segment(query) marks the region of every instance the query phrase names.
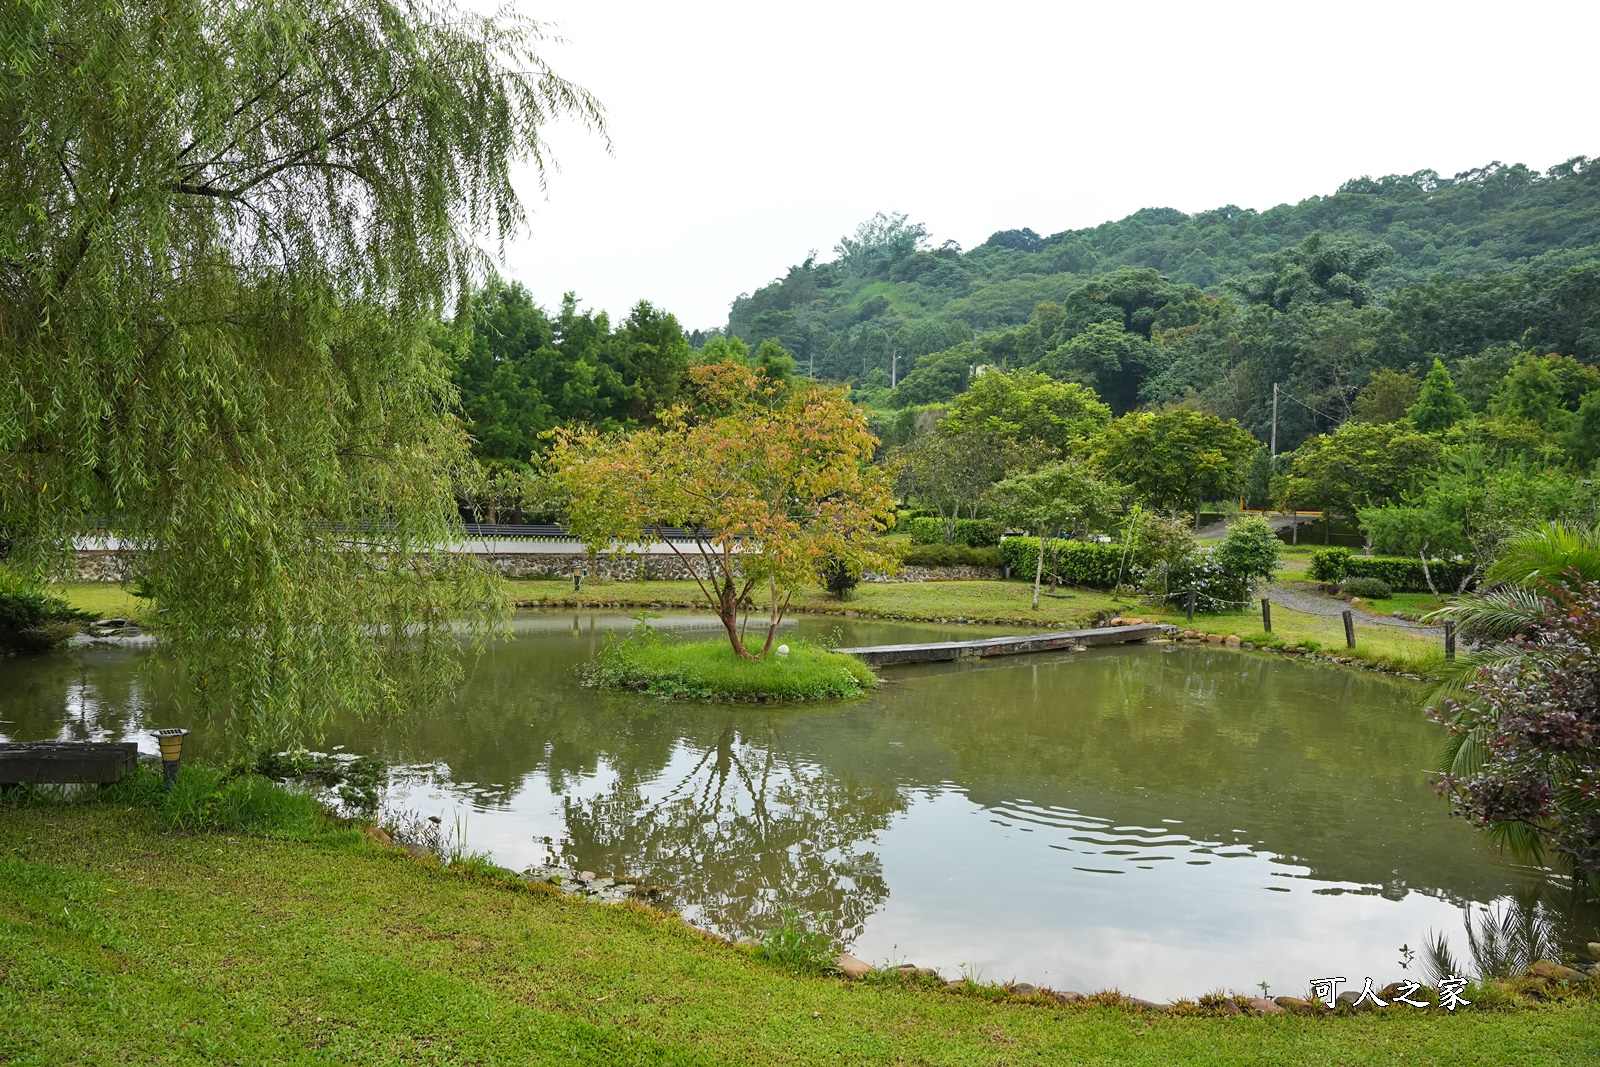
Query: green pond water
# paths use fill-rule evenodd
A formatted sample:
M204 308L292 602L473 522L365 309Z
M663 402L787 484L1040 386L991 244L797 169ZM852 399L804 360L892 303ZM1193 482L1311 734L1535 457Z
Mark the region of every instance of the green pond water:
M616 613L522 614L514 637L473 660L455 701L387 728L351 721L332 728L326 746L381 754L397 765L386 806L465 824L466 844L515 869L548 861L655 882L690 920L732 935L760 934L784 906L806 910L858 956L1082 991L1113 987L1155 1000L1268 983L1274 994L1302 992L1312 977L1402 979L1399 948L1442 932L1465 959L1464 917L1530 910L1566 946L1600 938L1600 916L1544 873L1508 861L1446 809L1427 782L1441 733L1420 714L1421 686L1374 675L1201 647L1139 646L888 669L878 692L845 705L774 708L675 703L581 688L573 670L630 620ZM173 723L161 671L140 671L148 653L102 650L0 662L0 734L15 740L137 738L153 752L146 730ZM846 645L991 636L1015 631L843 621ZM704 618L661 619L691 639L721 639ZM838 622L804 617L787 633L821 636Z

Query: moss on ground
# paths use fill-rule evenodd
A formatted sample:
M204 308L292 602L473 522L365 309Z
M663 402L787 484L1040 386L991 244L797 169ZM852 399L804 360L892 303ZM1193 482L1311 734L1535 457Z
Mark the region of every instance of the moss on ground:
M944 989L913 981L858 982L792 973L698 933L672 917L640 907L585 904L487 876L463 874L368 843L349 830L304 841L162 830L152 815L123 806L87 804L3 810L0 834L0 1061L17 1065L277 1063L432 1064L1150 1064L1590 1064L1600 1049L1593 1001L1577 998L1523 1008L1317 1018L1168 1016L1101 1004L1062 1006L1012 998L991 987Z

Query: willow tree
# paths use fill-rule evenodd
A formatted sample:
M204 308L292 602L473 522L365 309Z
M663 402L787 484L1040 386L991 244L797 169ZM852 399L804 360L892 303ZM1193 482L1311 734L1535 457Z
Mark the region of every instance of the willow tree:
M630 543L665 543L696 580L707 607L716 612L737 656L758 659L769 649L794 593L817 579L824 565L859 576L867 566L892 566L893 557L875 536L893 523L893 497L885 471L871 463L877 442L863 413L841 389L774 381L743 363L729 360L690 367L692 401L657 413L657 425L624 435L602 433L586 426L559 430L545 467L573 532L595 552ZM753 653L744 638L753 597L764 591L769 599L764 641Z
M525 161L544 174L543 126L568 115L603 133L598 103L542 63L536 24L395 0L36 0L0 12L0 520L13 563L42 573L62 561L74 535L99 522L137 550L137 576L160 604L160 626L198 710L225 719L235 739L268 745L313 732L335 709L388 710L452 679L458 643L448 628L466 612L484 624L498 601L486 576L440 550L457 531L451 484L468 460L444 366L427 341L428 327L485 267L478 239L503 235L522 218L510 168Z

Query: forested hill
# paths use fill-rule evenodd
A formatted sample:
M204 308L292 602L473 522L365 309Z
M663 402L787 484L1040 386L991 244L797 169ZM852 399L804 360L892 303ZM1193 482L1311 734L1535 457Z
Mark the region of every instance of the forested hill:
M1348 417L1357 390L1378 367L1420 371L1435 354L1457 362L1499 345L1539 347L1595 362L1600 346L1600 163L1579 157L1544 172L1497 163L1449 178L1432 172L1348 181L1334 193L1259 212L1230 206L1192 215L1168 208L1147 208L1114 223L1042 237L1027 229L997 232L978 248L931 247L923 227L900 216L878 216L839 243L828 263L812 256L769 285L734 301L728 331L752 344L776 337L795 355L801 373L856 382L867 400L896 407L945 399L965 386L966 367L982 363L1038 369L1091 383L1117 408L1204 396L1203 405L1260 427L1263 386L1293 380L1306 409L1292 439ZM887 393L890 373L910 386ZM937 354L941 365L918 366Z

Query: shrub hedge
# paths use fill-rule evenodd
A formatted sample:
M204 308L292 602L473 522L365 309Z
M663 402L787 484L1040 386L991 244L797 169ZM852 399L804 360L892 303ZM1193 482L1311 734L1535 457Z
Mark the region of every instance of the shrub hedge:
M910 520L905 524L913 545L931 545L945 543L943 521L933 517L919 517Z
M1000 523L986 520L963 519L956 522L954 542L973 548L997 547L1004 531Z
M1116 584L1123 559L1122 545L1114 543L1086 542L1062 539L1051 539L1050 550L1046 552L1044 578L1064 584L1102 589L1112 589ZM1013 577L1032 580L1038 560L1039 538L1030 536L1006 537L1000 545L1000 554L1006 565L1011 567Z
M1340 591L1346 595L1370 600L1375 599L1387 599L1393 595L1393 590L1390 584L1379 578L1358 576L1345 579L1341 585Z
M74 609L64 600L48 593L4 567L0 567L0 651L43 652L66 642L90 616Z
M1003 531L1001 524L986 520L961 519L956 521L952 543L975 548L992 547L998 545ZM932 545L946 543L944 522L936 517L924 517L913 518L905 524L914 545Z
M1307 569L1307 575L1312 581L1327 582L1339 582L1344 579L1349 560L1352 555L1351 550L1344 548L1321 548L1313 551Z
M1429 592L1421 559L1409 557L1375 556L1357 555L1348 549L1335 547L1314 550L1306 573L1312 580L1333 583L1342 582L1348 578L1376 578L1388 584L1392 589L1407 592ZM1442 592L1455 590L1471 571L1472 563L1464 560L1429 560L1427 565L1435 586Z
M964 545L946 544L915 545L906 551L901 561L907 565L936 567L949 566L972 566L998 568L1004 565L1000 549L995 547L972 548Z

